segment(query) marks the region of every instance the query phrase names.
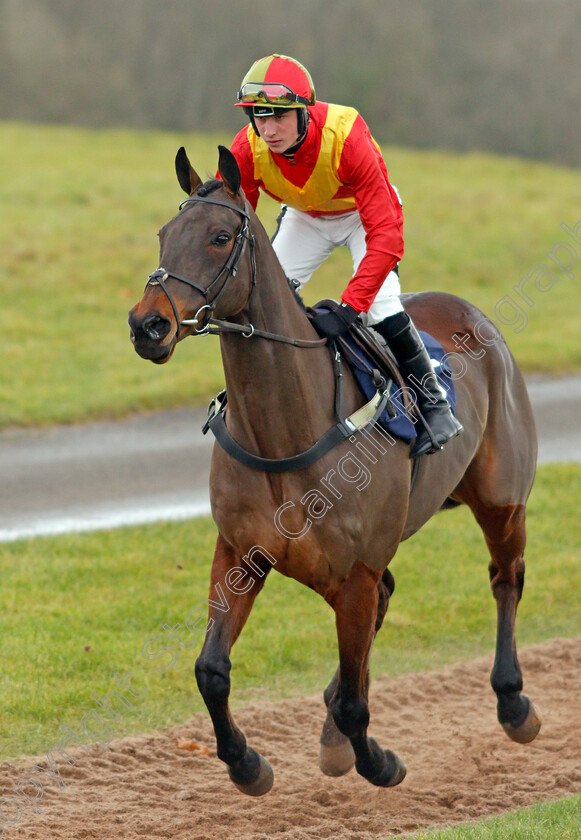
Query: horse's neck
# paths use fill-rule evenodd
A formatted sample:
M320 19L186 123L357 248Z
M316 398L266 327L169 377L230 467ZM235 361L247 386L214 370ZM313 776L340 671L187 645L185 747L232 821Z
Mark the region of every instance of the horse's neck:
M228 334L221 337L221 343L229 405L229 421L232 431L259 448L267 458L291 454L289 445L312 440L323 433L333 420L334 382L329 352L325 345L317 349L300 348L259 337L246 338ZM288 285L276 258L269 245L257 254L256 284L240 320L251 324L257 329L289 337L313 340L318 339Z

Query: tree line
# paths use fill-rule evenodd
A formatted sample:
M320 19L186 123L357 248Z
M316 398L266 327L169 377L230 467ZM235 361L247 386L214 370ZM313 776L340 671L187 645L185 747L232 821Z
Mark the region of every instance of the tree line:
M357 0L147 0L0 0L0 114L1 118L98 126L124 126L192 131L235 131L244 123L239 112L232 107L239 82L254 59L274 51L295 56L311 70L320 99L356 106L381 142L420 147L484 150L539 158L572 165L581 164L579 85L581 74L581 4L576 0Z

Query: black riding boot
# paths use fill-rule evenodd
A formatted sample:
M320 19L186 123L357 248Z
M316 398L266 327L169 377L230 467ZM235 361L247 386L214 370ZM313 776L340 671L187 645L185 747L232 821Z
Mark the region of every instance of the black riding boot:
M417 396L419 409L429 427L429 431L418 422L417 437L411 449L411 458L437 451L450 439L463 431L463 427L451 412L450 406L439 386L424 344L408 314L403 312L387 318L372 327L385 339L404 375L411 383Z

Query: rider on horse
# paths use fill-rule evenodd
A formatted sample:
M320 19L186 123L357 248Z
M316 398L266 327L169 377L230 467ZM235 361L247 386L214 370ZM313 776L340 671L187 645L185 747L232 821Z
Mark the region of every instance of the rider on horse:
M300 289L336 246L345 245L350 249L355 272L341 297L341 305L334 311L318 314L312 322L319 333L331 340L345 332L358 316L386 340L404 374L413 382L421 412L433 433L421 428L410 455L414 457L434 451L463 430L437 383L424 343L401 303L398 264L403 254L403 216L398 194L389 181L382 153L356 109L316 101L314 85L307 69L294 58L273 54L255 62L242 81L236 104L244 108L251 124L236 135L231 148L240 168L244 192L255 210L260 189L284 204L273 246L285 273Z

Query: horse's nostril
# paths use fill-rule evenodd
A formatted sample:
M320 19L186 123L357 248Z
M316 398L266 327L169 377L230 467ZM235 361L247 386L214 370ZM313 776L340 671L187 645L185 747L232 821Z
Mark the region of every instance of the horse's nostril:
M170 330L170 322L166 319L157 314L151 313L144 321L142 326L144 331L151 340L156 341L161 341L166 337Z

